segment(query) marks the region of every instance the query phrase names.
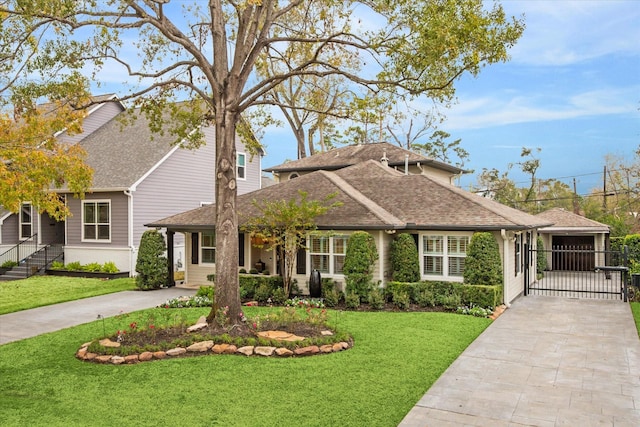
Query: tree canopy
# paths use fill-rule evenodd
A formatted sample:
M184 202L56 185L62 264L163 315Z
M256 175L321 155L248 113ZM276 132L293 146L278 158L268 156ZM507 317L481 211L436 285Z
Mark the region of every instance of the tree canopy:
M82 131L83 107L89 103L88 80L73 68L73 64L59 68L62 64L56 64L55 57L59 51L53 39L43 41L44 36L54 34L58 27L54 24L27 16L16 16L0 11L0 205L15 213L23 202L29 202L40 211L45 211L57 219L62 219L69 214L66 204L55 191L64 185L77 196L82 196L91 184L92 170L84 164L85 152L78 146L67 146L57 139L56 134L63 131L69 136Z
M91 79L95 81L120 71L130 77L128 91L121 99L135 99L158 129L163 116L159 113L173 100L182 99L205 105L193 111L194 118L214 125L216 133L216 298L218 306L229 306L229 319L236 319L240 309L237 266L238 240L237 234L235 144L236 131L245 137L248 132L239 117L253 107L274 104L273 92L292 79L339 78L349 82L349 87L361 97L370 93L409 99L420 95L443 101L454 98L454 82L463 74L477 75L485 65L507 60L509 48L517 42L524 28L523 20L507 17L499 4L487 5L481 0L433 0L421 2L402 0L336 2L329 0L246 0L242 1L212 0L207 2L135 0L75 1L43 0L33 1L7 0L0 7L0 14L40 23L55 23L57 29L56 46L62 46L50 60L56 64L92 67ZM335 60L336 52L348 51L350 60L357 61L358 68ZM268 76L257 73L257 67L267 62L272 71ZM178 139L188 137L190 130L185 127L175 134ZM41 63L42 69L54 68L52 63ZM294 46L297 55L288 55L287 50ZM339 110L324 110L329 114L338 114ZM311 104L298 108L313 109Z

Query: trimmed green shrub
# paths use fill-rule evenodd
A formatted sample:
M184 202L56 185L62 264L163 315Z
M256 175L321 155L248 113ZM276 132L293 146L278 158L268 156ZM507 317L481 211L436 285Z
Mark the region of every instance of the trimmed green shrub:
M422 307L434 307L436 304L436 300L435 295L433 291L429 289L420 289L416 290L415 297L415 303Z
M628 248L628 260L633 261L640 262L640 234L633 234L627 235L624 239L624 243Z
M469 306L476 306L486 308L494 308L502 303L503 293L503 286L497 286L469 285L463 285L460 289L462 303Z
M422 281L417 283L397 282L388 282L384 290L384 294L387 301L393 301L394 294L405 293L409 295L410 301L423 307L427 307L441 305L445 302L449 303L456 303L459 299L461 303L470 306L490 307L492 308L501 304L503 292L502 286L467 285L453 282L431 281ZM451 297L451 295L456 295L456 297Z
M380 310L384 308L384 304L385 302L383 294L380 289L376 288L371 291L368 296L368 301L370 308L376 310Z
M284 288L280 288L273 290L271 295L272 301L274 304L278 304L280 305L284 303L286 301L287 297L285 294Z
M502 266L498 244L492 233L488 232L477 232L472 236L466 255L463 274L464 282L470 285L503 285Z
M462 300L461 296L457 293L451 293L451 294L439 296L438 300L438 304L448 310L456 310L462 304Z
M1 268L10 269L19 265L16 261L5 261L0 267Z
M254 297L257 301L262 302L267 302L271 296L272 292L270 288L267 284L263 283L258 286L255 290Z
M409 309L410 305L410 297L408 292L401 290L397 290L393 295L393 302L395 306L402 310L406 310Z
M336 282L331 278L322 278L321 295L327 307L336 307L344 296L342 292L337 288L338 286Z
M351 292L352 293L347 293L345 297L345 304L347 308L352 309L357 309L360 305L360 297L358 294Z
M359 231L350 235L347 244L343 269L343 273L345 277L346 287L347 294L354 293L362 299L366 299L373 286L372 280L373 276L373 264L378 258L378 254L374 239L368 232Z
M168 264L167 259L164 255L166 248L164 238L161 233L156 230L147 230L142 234L136 265L136 285L139 289L144 290L157 289L168 283Z
M547 261L546 254L544 248L544 243L542 238L538 235L536 242L536 266L538 274L543 273L547 268Z
M625 237L610 237L610 247L611 251L615 251L619 252L622 251L622 247L624 246L624 241Z
M214 301L214 296L215 290L213 286L200 286L196 293L196 296L203 296L208 298L209 300Z
M407 233L401 233L391 242L390 249L390 259L392 271L392 277L394 281L405 282L417 282L420 278L419 256L418 249L412 236Z

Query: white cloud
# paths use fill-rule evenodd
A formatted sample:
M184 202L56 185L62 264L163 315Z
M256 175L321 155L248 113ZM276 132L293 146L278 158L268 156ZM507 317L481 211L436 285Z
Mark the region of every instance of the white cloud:
M640 8L637 0L615 1L585 1L549 0L528 1L515 0L502 2L507 14L519 17L524 13L526 28L522 38L511 51L513 62L542 66L547 65L567 65L611 54L627 54L640 55L640 24Z
M553 94L539 95L513 95L475 98L463 102L451 108L447 113L446 128L452 130L484 128L519 123L561 120L592 116L615 114L630 114L636 112L637 104L629 94L640 93L640 86L630 88L612 88L581 92L564 98L553 98Z

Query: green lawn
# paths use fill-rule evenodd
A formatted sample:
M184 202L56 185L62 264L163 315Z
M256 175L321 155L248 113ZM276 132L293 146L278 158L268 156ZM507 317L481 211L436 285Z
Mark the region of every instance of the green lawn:
M0 315L13 312L69 301L127 290L135 290L135 280L131 278L126 278L110 280L106 280L83 278L73 278L57 276L34 276L27 279L5 282L0 282Z
M146 319L150 310L111 318L49 334L0 346L0 412L3 426L43 425L56 426L111 426L116 425L147 426L396 426L439 376L490 323L488 319L444 313L329 312L331 323L353 335L356 346L345 352L305 358L283 359L220 355L157 361L124 366L100 365L75 360L74 353L82 343L101 336L104 328L110 333L127 327L131 321ZM169 316L187 316L192 321L209 309L169 309ZM247 308L248 316L268 308Z
M635 320L635 322L638 332L639 338L640 336L640 302L632 302L630 303L632 312Z

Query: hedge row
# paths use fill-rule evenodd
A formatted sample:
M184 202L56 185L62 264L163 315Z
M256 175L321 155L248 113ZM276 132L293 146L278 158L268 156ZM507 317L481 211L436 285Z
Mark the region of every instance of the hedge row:
M421 297L425 292L432 293L435 300L440 301L444 300L452 296L459 296L462 304L469 306L477 306L485 308L496 307L502 303L503 291L502 286L468 285L460 283L437 281L423 281L414 283L402 282L389 282L384 289L384 296L390 302L393 298L394 294L401 293L407 293L412 303L418 303Z
M253 274L239 274L240 297L244 300L251 300L255 299L261 302L265 302L271 298L274 303L282 303L286 299L284 296L284 284L281 276L261 276ZM295 280L292 289L292 294L300 293ZM207 280L211 282L215 282L215 274L207 275Z

